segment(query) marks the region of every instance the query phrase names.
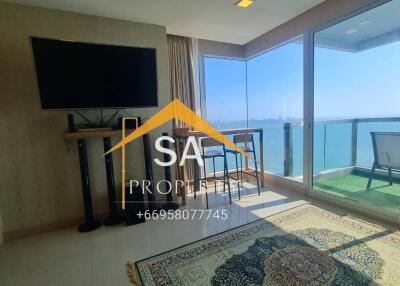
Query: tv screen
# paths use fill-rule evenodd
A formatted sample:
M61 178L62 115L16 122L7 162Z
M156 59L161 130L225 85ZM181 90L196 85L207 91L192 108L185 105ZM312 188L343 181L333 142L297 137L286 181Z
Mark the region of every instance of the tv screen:
M156 55L155 49L93 44L37 38L31 38L41 101L42 109L69 109L102 108L154 107L158 105L157 94Z

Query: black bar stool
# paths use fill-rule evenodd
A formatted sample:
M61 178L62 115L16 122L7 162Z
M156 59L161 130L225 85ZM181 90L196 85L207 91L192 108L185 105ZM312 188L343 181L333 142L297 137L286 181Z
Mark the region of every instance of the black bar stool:
M258 168L254 141L253 134L241 134L239 135L234 135L233 137L233 141L235 145L242 144L244 145L243 150L248 153L252 153L254 159L255 165L255 174L250 173L245 171L243 171L242 154L234 150L227 150L228 153L231 153L235 155L236 165L236 179L238 182L238 189L239 201L240 199L240 184L243 180L243 173L251 176L256 177L258 191L258 195L260 195L260 187L258 173ZM238 154L240 157L240 170L239 172L238 160ZM247 147L247 143L251 143L252 148ZM240 180L239 178L239 174L240 172Z
M221 176L216 176L216 172L215 161L216 158L223 158L224 162L224 175L222 176L223 180L223 189L225 193L226 188L226 184L228 185L228 189L230 204L232 203L231 196L230 186L229 182L227 160L226 151L225 145L214 139L209 137L201 138L202 154L202 158L204 163L203 167L204 177L200 179L201 183L201 187L205 187L206 193L206 204L208 210L208 191L207 180L211 178L214 179L214 190L216 195L217 191L216 180L221 178ZM207 159L212 159L213 169L213 177L207 177L206 162ZM216 150L205 150L211 147L222 147L222 151ZM205 181L205 183L202 182Z

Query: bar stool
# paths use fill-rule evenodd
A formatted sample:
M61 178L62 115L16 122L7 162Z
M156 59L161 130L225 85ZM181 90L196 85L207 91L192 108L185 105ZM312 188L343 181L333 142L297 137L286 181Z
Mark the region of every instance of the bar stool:
M216 195L217 191L216 180L222 178L216 176L215 159L218 158L223 158L224 162L224 175L222 176L223 180L223 189L225 193L226 188L226 184L228 185L228 189L230 204L232 204L230 187L228 174L227 157L226 155L227 151L225 145L214 139L209 137L201 138L202 154L202 158L204 163L203 166L204 177L200 179L201 183L201 187L205 187L206 193L206 204L208 210L208 192L207 179L214 178L214 190ZM213 169L213 176L211 177L207 177L206 162L207 159L212 159ZM216 150L210 150L206 151L205 149L212 147L222 147L222 151ZM202 181L206 181L205 185Z
M251 176L256 177L258 193L259 196L260 194L260 187L258 173L257 159L256 156L253 134L242 134L238 135L234 135L233 137L233 141L235 145L240 144L244 144L243 150L248 153L252 153L253 155L254 160L255 164L255 175L251 173L244 171L243 170L242 158L242 154L237 151L233 150L227 150L228 153L231 153L235 155L236 167L236 178L238 182L238 189L239 201L240 199L240 183L243 179L243 173ZM240 171L239 171L238 160L238 154L240 157ZM252 148L247 147L247 143L251 143ZM240 172L240 180L239 177L239 173Z

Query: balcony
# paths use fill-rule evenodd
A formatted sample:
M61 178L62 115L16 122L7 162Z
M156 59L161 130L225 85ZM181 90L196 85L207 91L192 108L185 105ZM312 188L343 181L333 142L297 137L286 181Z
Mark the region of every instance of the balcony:
M400 174L393 171L393 185L389 184L387 171L381 170L376 171L370 190L365 191L373 162L373 149L370 131L400 131L400 117L392 117L390 118L360 118L340 120L316 121L314 128L314 154L313 171L314 190L320 192L344 199L378 208L391 213L399 213L400 199ZM292 173L296 168L293 158L301 156L292 150L300 150L293 147L294 131L298 128L302 129L301 124L296 122L285 123L283 128L284 140L284 164L283 176L302 179L301 175Z

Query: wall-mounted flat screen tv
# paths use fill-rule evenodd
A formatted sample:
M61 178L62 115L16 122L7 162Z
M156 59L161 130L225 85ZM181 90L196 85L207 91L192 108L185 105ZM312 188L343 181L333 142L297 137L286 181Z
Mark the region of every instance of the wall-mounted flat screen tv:
M42 109L79 109L151 107L158 106L157 93L157 83L156 50L151 48L143 48L107 45L54 40L31 37Z

